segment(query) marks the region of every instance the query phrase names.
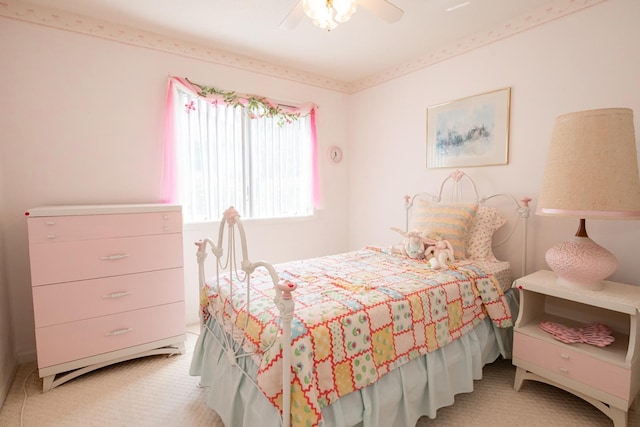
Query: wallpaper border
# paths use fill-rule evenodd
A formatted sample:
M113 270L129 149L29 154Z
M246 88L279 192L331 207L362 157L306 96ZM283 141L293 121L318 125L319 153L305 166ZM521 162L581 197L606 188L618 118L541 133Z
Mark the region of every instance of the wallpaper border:
M214 63L336 91L351 94L370 88L492 43L609 0L556 0L534 11L490 29L428 53L408 62L396 66L354 82L346 82L295 69L283 67L244 56L188 42L138 29L16 0L0 0L0 16L127 44Z

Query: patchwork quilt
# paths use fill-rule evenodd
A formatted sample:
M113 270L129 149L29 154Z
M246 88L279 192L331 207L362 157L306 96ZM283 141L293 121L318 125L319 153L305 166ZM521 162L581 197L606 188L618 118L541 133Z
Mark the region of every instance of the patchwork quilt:
M296 283L298 287L293 293L295 304L294 318L292 322L292 365L291 414L292 426L322 426L321 408L355 390L365 387L400 365L452 342L477 325L488 315L497 327L512 327L511 314L502 291L493 277L466 260L452 264L445 270L430 270L428 262L409 259L382 248L368 247L357 251L336 255L275 265L281 280ZM224 321L227 332L244 340L243 349L253 354L258 367L257 383L265 395L277 408L282 409L282 350L277 309L273 301L275 294L270 276L266 272L257 270L251 277L250 310L247 310L247 288L235 277L231 280L225 278L220 286L208 285L202 307L206 316L214 315L219 322Z

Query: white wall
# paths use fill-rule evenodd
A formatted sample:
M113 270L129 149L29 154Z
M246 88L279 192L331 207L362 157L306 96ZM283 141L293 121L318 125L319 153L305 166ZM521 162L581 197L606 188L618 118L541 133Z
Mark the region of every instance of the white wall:
M8 392L17 367L17 361L14 349L12 323L9 296L9 287L6 279L4 257L5 252L3 227L4 221L4 214L2 206L5 206L3 195L2 156L2 147L0 144L0 408L4 401Z
M4 183L3 226L6 247L5 258L13 317L16 350L22 361L35 357L34 326L31 296L26 223L23 212L34 206L52 204L159 202L161 195L161 174L163 114L167 76L172 75L185 76L195 81L241 92L259 94L294 102L313 101L319 105L318 130L322 154L333 144L345 145L347 124L346 95L259 74L46 27L0 18L0 76L0 92L4 96L0 108L0 123L4 161L1 168ZM249 237L252 257L279 260L299 258L343 251L347 246L347 219L343 211L347 201L347 161L338 166L329 165L323 154L320 169L325 208L312 219L293 223L271 222L251 224ZM188 228L185 234L185 270L188 321L197 321L197 287L195 258L192 241L217 232L217 225L201 229Z
M636 139L640 133L640 24L640 2L633 0L611 0L466 54L455 57L353 96L350 154L352 158L350 189L350 248L356 248L371 242L390 244L398 241L398 236L389 230L389 226L402 226L402 196L434 188L452 169L426 169L426 110L429 106L505 87L511 87L510 163L505 166L466 168L467 172L477 178L483 193L506 191L533 198L534 208L542 178L553 122L556 116L573 111L610 107L629 107L635 111ZM640 265L637 261L640 221L589 221L587 225L590 237L612 251L619 259L621 266L611 279L640 285ZM528 271L547 268L543 254L552 245L576 233L578 220L531 216Z

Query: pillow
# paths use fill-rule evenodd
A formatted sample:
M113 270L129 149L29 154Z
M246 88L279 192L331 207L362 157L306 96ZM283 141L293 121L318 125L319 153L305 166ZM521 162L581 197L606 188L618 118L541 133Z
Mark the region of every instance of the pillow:
M455 259L464 259L466 256L466 241L468 233L478 207L478 204L454 204L450 205L429 203L425 201L421 200L416 203L412 217L413 220L411 229L416 229L425 234L432 233L438 233L444 240L448 240L452 245Z
M480 260L491 259L495 259L492 249L492 239L493 235L500 227L506 223L504 216L494 207L480 206L477 211L476 215L470 229L466 243L466 251L467 258Z

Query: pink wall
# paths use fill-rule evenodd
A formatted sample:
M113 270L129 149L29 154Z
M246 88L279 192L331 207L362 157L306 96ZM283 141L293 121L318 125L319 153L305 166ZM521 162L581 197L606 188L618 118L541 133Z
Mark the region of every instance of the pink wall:
M448 60L354 95L353 99L350 153L352 157L350 195L350 248L373 242L389 244L397 242L397 236L389 230L389 226L404 226L400 221L401 206L394 210L388 208L390 201L401 201L404 194L429 190L452 169L426 169L426 108L430 106L505 87L511 86L510 163L505 166L468 168L467 172L476 176L484 193L503 191L532 197L534 206L541 182L554 118L563 113L588 109L620 106L632 108L635 114L636 139L640 136L640 27L637 22L640 15L640 2L633 0L611 0L474 51ZM590 221L587 225L590 237L615 253L622 265L611 279L640 285L640 265L637 261L640 221ZM543 253L552 245L575 234L578 220L532 216L530 220L528 271L547 268ZM513 260L513 254L508 250L501 255Z
M183 57L22 22L0 18L1 81L0 126L2 137L4 196L0 204L4 220L5 256L6 274L12 308L16 347L20 360L34 358L35 350L28 256L26 222L23 213L27 208L48 204L159 202L161 193L161 151L165 89L168 74L186 76L196 81L242 92L260 94L294 102L315 101L320 107L318 128L322 154L333 144L343 145L346 141L347 123L346 95L310 86ZM252 256L279 260L306 257L343 251L347 246L347 221L343 211L347 201L347 163L331 166L323 154L320 167L325 208L312 219L298 222L291 226L276 221L251 224ZM218 226L190 227L185 232L186 299L188 320L197 321L197 285L195 253L192 241L215 234ZM273 241L278 241L277 250L273 250Z

